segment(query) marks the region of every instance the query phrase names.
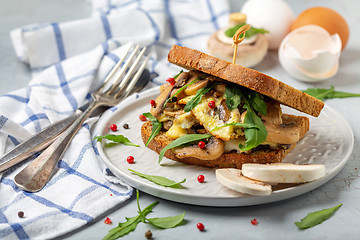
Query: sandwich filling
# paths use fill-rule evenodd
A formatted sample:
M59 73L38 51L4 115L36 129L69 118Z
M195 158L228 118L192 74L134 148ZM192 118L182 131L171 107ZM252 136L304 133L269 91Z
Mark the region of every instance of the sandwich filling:
M299 126L291 122L286 121L286 115L282 114L280 104L274 100L259 93L196 70L192 70L188 72L182 72L176 76L173 84L167 83L160 87L161 92L150 112L161 124L162 131L166 132L166 136L174 140L189 134L202 134L209 133L213 136L205 141L206 151L200 151L196 143L174 148L173 150L177 158L193 157L206 160L216 159L224 153L237 153L248 154L259 149L275 150L280 148L286 149L300 140L301 136Z

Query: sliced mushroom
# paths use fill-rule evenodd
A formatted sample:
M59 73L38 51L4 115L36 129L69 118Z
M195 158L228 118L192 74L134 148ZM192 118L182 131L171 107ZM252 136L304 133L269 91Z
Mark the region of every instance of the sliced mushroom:
M159 91L160 89L160 93L161 93L167 89L168 86L169 88L170 84L168 83L164 83L166 84L161 85Z
M183 109L175 110L175 112L172 108L171 110L169 109L164 109L164 114L172 117L175 117L184 113L184 110Z
M299 126L298 127L296 123L288 124L279 124L281 125L267 124L265 121L265 126L268 134L266 140L268 142L270 142L282 144L291 144L295 143L299 141L301 136L300 135L301 130Z
M163 106L166 101L167 98L173 87L170 85L168 85L160 94L155 101L156 104L155 107L150 109L150 113L155 117L157 117L161 114Z
M198 79L195 83L187 87L184 91L185 94L188 95L194 95L196 94L198 90L203 88L209 83L209 79L203 79L205 80ZM197 76L196 75L194 79L196 79ZM189 82L192 81L190 78Z
M155 108L151 108L150 113L155 117L159 116L161 113L163 109L163 107L168 98L170 97L173 90L182 86L186 83L186 81L190 76L190 74L186 72L182 72L176 79L176 82L174 86L169 85L165 88L163 90L156 100L155 101L156 103Z
M192 157L204 160L211 160L216 159L221 156L224 152L224 148L225 144L222 140L215 137L212 137L206 145L204 149L199 148L197 145L174 149L174 152L178 158L183 158Z
M267 111L266 116L261 116L262 120L268 124L271 124L278 125L282 124L282 113L280 103L273 101L271 102L266 102L267 107Z
M214 90L214 96L217 97L217 98L222 96L225 92L226 87L225 86L224 84L219 84L214 87L215 92Z
M247 110L242 113L241 114L240 119L242 124L243 123L244 123L246 112L247 114Z
M225 122L226 122L230 119L231 115L231 113L229 109L228 109L226 104L226 100L224 100L226 99L222 100L220 105L218 107L220 119L224 121Z
M283 124L283 119L282 119L280 106L275 105L275 106L268 105L267 112L266 116L261 116L264 124L267 131L267 135L266 142L276 143L281 144L291 144L295 143L299 141L301 137L301 131L300 126L294 123ZM241 122L244 122L245 114L246 116L247 110L241 114Z
M176 84L175 82L174 88L179 88L185 85L187 81L191 76L189 73L190 72L182 72L176 79Z
M266 116L261 116L264 122L268 135L266 141L275 143L284 144L292 144L298 142L300 139L300 127L295 123L291 123L283 124L282 113L281 108L279 102L267 102L267 112Z
M163 123L163 127L165 130L169 130L173 124L173 121L166 121Z

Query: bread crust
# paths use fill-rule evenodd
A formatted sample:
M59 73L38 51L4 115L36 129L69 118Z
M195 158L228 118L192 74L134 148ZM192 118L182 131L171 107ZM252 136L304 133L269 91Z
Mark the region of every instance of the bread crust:
M222 154L219 158L212 160L203 160L192 157L184 158L177 158L175 154L171 149L166 151L164 156L170 159L187 164L195 165L213 168L236 168L241 169L243 163L257 163L261 164L270 163L278 163L282 161L285 157L295 146L295 144L291 144L288 149L284 149L280 148L275 150L271 149L260 150L254 151L249 154L243 153L226 153ZM164 148L174 140L166 136L165 132L161 131L149 144L147 147L159 154L163 148ZM296 116L284 114L284 119L287 123L294 122L301 128L300 135L301 139L305 135L309 128L309 122L308 118L300 116ZM151 121L148 121L142 125L141 130L141 134L143 142L146 143L152 131L152 125Z
M195 69L220 78L240 85L246 87L271 98L283 104L313 116L318 117L324 105L323 102L280 81L269 76L252 69L228 62L224 60L214 57L196 50L176 45L173 45L168 55L168 61L189 70Z

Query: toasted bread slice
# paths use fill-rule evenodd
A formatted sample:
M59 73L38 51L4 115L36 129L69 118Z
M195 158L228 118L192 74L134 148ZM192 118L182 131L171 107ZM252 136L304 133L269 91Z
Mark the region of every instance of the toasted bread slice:
M199 70L203 72L220 78L240 85L267 96L283 104L313 116L318 117L324 105L323 102L286 84L269 76L252 69L237 65L190 48L182 47L177 45L173 45L168 55L168 61L189 70L194 69Z
M260 148L248 154L246 153L224 153L219 158L212 160L203 160L192 157L178 159L175 154L171 149L165 152L165 157L170 159L187 164L189 164L214 168L236 168L241 169L242 164L247 163L258 163L262 164L269 163L280 163L285 157L295 146L295 144L290 144L287 149L281 148L276 149L266 148ZM296 116L284 114L283 117L284 124L294 123L301 128L300 134L301 139L305 135L309 128L309 122L308 118L300 116ZM163 148L174 140L170 138L162 131L149 143L148 147L159 154ZM143 142L146 143L152 131L152 123L149 121L142 125L141 134Z

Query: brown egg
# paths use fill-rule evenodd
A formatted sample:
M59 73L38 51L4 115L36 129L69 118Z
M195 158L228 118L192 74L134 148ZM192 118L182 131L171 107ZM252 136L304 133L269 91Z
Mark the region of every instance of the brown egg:
M314 7L306 10L301 13L295 20L292 25L291 30L293 30L302 26L311 24L318 25L322 27L328 31L332 35L338 33L341 39L342 43L342 50L344 49L348 41L349 37L349 28L347 23L345 19L337 12L329 8L323 7Z

